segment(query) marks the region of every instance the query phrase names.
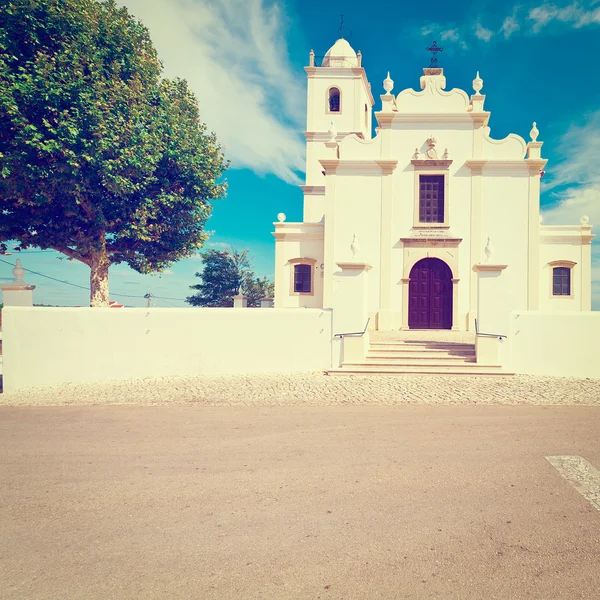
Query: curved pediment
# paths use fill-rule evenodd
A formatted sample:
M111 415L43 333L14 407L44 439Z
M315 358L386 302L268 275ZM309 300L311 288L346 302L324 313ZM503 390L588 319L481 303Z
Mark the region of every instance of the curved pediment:
M362 139L357 134L349 134L344 137L339 144L340 159L352 159L363 158L376 159L381 157L381 140L379 135L369 140Z
M410 88L403 90L396 98L397 111L401 113L454 113L467 112L470 103L468 95L462 90L455 88L450 91L445 91L446 79L442 69L425 69L420 82L422 91L416 91Z
M527 145L524 139L520 136L516 134L510 134L504 138L498 140L490 138L490 127L483 128L484 150L484 155L486 159L504 160L518 160L524 158L527 150Z

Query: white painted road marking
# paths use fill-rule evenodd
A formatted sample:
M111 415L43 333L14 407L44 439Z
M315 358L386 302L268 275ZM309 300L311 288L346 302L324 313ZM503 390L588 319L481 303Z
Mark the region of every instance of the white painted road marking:
M598 510L600 511L600 470L596 469L590 462L579 456L548 456L546 458L568 482Z

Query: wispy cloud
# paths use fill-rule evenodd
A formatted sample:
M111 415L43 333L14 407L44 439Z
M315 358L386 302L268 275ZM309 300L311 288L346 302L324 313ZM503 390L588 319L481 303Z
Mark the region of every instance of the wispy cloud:
M597 2L587 3L574 2L565 6L559 6L552 4L545 4L532 8L529 12L528 18L532 23L532 32L537 33L543 28L553 22L559 22L577 28L592 24L600 24L600 7L593 8Z
M127 0L121 0L128 9L147 26L164 65L166 76L186 78L199 101L201 117L224 145L234 168L248 168L260 174L273 174L290 183L298 183L298 173L304 170L304 145L301 137L305 92L301 76L290 65L285 38L285 23L278 4L267 4L265 0Z
M431 23L419 28L420 36L427 37L434 35L441 39L459 42L458 47L462 49L467 49L472 41L489 43L499 38L508 39L515 35L538 35L542 33L553 33L562 31L566 28L577 29L589 26L600 25L600 6L598 0L575 1L568 4L539 3L535 4L531 3L527 6L516 4L503 16L486 14L479 15L475 22L443 24Z
M208 242L203 246L206 248L224 250L231 249L231 244L224 242Z
M520 29L520 25L517 20L515 16L510 16L505 18L501 28L501 31L505 38L507 39L514 33Z
M477 23L474 30L474 35L479 39L485 42L489 42L494 35L493 31L484 27L479 23Z

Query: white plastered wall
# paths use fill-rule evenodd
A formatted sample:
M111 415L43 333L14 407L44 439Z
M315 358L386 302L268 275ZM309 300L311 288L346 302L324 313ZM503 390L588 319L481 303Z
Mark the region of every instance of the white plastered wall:
M510 311L527 309L528 261L528 198L529 177L528 173L505 175L489 175L484 171L482 186L482 207L481 224L482 242L485 246L489 236L493 252L489 262L508 266L499 276L500 280L499 292L495 298L495 303L481 307L481 311L489 311L494 314L503 315L501 319L495 318L494 321L502 323L500 331L488 332L506 335L508 331ZM486 258L481 247L481 259Z
M380 252L381 174L376 167L369 172L356 175L347 172L337 173L336 180L334 241L334 263L348 261L354 260L369 263L372 267L368 275L368 309L370 314L377 312L379 304ZM356 234L359 250L352 258L351 245ZM338 267L334 264L333 268L334 284L335 291Z
M509 370L518 373L536 375L563 376L600 378L600 357L596 349L596 341L600 336L600 312L583 311L575 313L571 311L549 312L525 312L515 311L510 315L509 352L510 359Z
M4 391L9 393L24 388L75 382L92 382L168 376L191 376L216 373L285 372L321 370L331 366L332 348L332 311L304 309L300 310L209 308L169 309L30 308L8 307L3 310L3 376Z

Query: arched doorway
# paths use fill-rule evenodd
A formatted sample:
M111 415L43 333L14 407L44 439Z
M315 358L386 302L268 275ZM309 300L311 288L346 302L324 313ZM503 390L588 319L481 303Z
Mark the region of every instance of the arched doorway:
M453 290L452 273L448 265L440 259L434 258L426 258L417 262L411 269L409 278L409 329L452 329L452 304Z

